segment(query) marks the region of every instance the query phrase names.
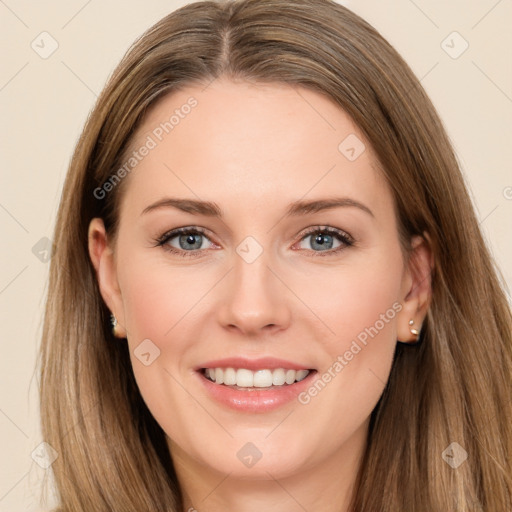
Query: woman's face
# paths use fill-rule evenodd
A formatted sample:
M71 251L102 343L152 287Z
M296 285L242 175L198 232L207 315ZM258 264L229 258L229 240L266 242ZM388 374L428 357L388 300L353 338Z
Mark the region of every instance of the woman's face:
M375 164L369 143L342 110L325 97L309 90L280 84L260 85L218 79L206 87L189 87L165 97L147 115L132 145L132 167L125 178L118 236L114 252L104 251L98 268L102 295L126 331L135 378L147 406L167 435L174 458L243 477L282 477L335 460L357 460L365 443L369 417L388 379L397 339L410 341L409 318L421 324L421 298L412 290L415 282L401 251L391 191ZM203 368L220 368L211 372L214 383L204 373ZM169 233L181 227L184 233Z

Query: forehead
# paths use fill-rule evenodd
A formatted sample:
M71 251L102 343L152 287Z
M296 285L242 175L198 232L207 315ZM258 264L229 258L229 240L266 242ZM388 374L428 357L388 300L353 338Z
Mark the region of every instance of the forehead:
M245 205L254 212L254 206L271 208L303 198L309 199L343 194L385 208L392 205L391 192L378 168L369 143L348 115L328 97L308 89L284 84L256 84L218 79L208 85L193 85L167 95L151 108L137 131L127 156L138 150L139 156L128 177L127 190L123 201L141 208L165 194L214 201L229 207Z

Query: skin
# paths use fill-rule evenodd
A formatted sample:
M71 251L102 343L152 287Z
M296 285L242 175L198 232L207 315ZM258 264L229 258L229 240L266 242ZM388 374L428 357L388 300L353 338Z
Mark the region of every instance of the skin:
M411 318L418 328L425 318L431 294L430 270L433 264L428 242L418 237L411 239L414 249L408 261L400 246L391 190L378 169L370 145L343 110L327 98L315 92L282 84L258 85L221 78L207 86L191 86L167 96L153 107L136 133L133 149L144 143L148 134L193 95L199 104L136 166L123 183L119 232L115 244L106 235L101 218L91 221L88 244L103 298L119 321L119 336L127 336L135 378L148 407L168 436L170 449L185 498L184 510L209 511L347 511L351 490L366 443L369 419L388 379L397 339L406 342L416 341L408 323ZM261 357L270 356L293 360L318 370L320 377L367 327L371 326L395 304L402 308L307 405L294 401L269 413L236 412L208 398L192 369L204 361L231 356ZM207 230L197 257L182 258L156 245L155 240L170 229L195 225ZM141 214L147 206L167 196L215 201L224 212L223 220L164 207ZM367 205L373 215L351 205L290 218L284 216L287 206L294 201L334 197L348 197ZM315 235L303 235L307 227L333 227L348 233L356 242L337 253L331 251L344 244L334 237L324 249L315 245ZM349 134L355 134L367 148L354 162L347 159L337 147ZM235 250L248 235L256 239L264 252L250 265ZM136 358L133 351L147 338L160 349L160 355L147 367ZM238 451L251 441L263 455L250 469L237 458ZM184 252L192 249L177 236L167 243Z

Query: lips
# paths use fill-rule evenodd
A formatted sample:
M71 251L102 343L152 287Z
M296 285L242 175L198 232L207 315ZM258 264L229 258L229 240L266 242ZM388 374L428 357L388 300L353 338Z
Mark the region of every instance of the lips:
M208 361L194 369L202 384L211 398L222 405L241 412L261 413L271 411L292 401L304 389L310 385L317 371L301 363L282 359L272 358L249 359L245 358L229 358L220 360Z
M243 368L255 371L263 369L272 369L280 368L300 370L309 370L311 367L300 363L283 359L268 357L253 359L238 357L233 357L205 362L195 368L197 370L208 368L226 368L230 367L238 369L239 368Z

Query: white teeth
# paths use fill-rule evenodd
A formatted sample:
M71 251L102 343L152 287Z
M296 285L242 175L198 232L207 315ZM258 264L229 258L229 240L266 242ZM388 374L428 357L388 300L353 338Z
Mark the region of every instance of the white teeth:
M296 371L294 370L287 370L286 372L285 381L287 384L291 384L295 381Z
M237 381L237 372L232 368L228 368L224 370L224 384L229 385L236 385Z
M204 370L206 377L217 384L224 384L230 386L234 386L250 388L265 388L273 386L281 386L285 384L289 385L302 380L311 372L308 370L298 370L278 368L273 370L267 369L258 370L254 372L250 370L242 368L237 369L231 368L208 368Z
M269 370L259 370L254 373L254 377L253 384L254 387L270 387L273 383L272 372Z
M218 384L222 384L224 381L223 376L224 378L224 374L222 370L223 369L217 368L215 370L215 382Z
M244 387L253 387L254 376L253 372L247 369L238 369L236 373L236 378L237 386ZM224 370L217 368L215 372Z
M299 381L303 380L309 373L309 370L298 370L296 373L296 380Z
M285 373L284 369L279 368L279 369L274 370L272 376L272 384L275 385L283 385L285 382Z

